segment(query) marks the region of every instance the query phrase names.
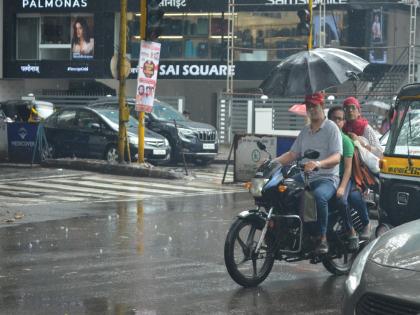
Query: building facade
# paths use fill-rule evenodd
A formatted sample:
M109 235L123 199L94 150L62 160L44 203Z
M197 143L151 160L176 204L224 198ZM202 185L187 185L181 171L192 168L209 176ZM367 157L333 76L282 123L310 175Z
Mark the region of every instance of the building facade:
M226 76L229 71L234 77L236 91L255 91L260 83L272 68L287 56L305 48L307 43L307 36L302 33L297 12L306 7L307 0L236 0L235 13L233 17L235 25L234 66L228 69L226 60L227 48L228 0L162 0L160 5L165 11L165 28L160 40L162 46L157 95L184 97L193 119L216 124L217 95L226 88ZM1 0L3 4L3 37L2 68L0 65L0 99L19 97L24 94L40 90L68 91L79 82L95 80L116 89L119 83L111 76L110 60L117 51L120 13L119 1L111 0ZM396 62L403 46L408 46L408 26L409 9L406 5L386 2L363 6L350 0L327 0L326 25L326 45L337 47L345 47L355 52L379 67L385 67ZM128 0L128 28L127 51L132 67L127 84L127 94L134 96L136 89L137 65L140 45L139 30L139 0ZM319 18L317 8L314 8L314 46L319 46Z

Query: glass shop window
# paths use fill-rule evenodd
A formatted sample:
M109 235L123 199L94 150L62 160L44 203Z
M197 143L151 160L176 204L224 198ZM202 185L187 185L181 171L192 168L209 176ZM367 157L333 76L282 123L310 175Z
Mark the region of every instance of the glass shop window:
M38 59L38 52L39 38L38 34L39 22L39 18L28 17L26 18L17 18L17 53L16 60L34 60Z
M49 16L41 18L41 44L70 44L70 16Z
M227 30L227 19L220 13L195 13L169 13L165 14L164 23L164 29L159 40L162 44L161 49L161 59L177 59L181 60L185 59L204 60L221 59L226 54ZM127 14L128 26L128 36L127 51L130 55L132 59L138 59L140 46L139 25L139 15L131 12ZM116 15L116 32L119 28L119 15ZM116 47L119 45L115 42Z

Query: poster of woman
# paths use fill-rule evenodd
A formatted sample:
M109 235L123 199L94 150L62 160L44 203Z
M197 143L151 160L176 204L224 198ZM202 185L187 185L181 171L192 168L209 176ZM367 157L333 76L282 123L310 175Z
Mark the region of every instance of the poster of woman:
M372 10L371 16L370 37L370 44L371 48L369 52L369 61L372 63L381 63L383 64L387 62L387 50L383 47L386 46L386 20L384 17L382 8Z
M72 18L71 26L72 24L72 37L71 41L72 59L92 59L94 55L94 44L93 31L94 25L93 20L93 16L80 16Z
M373 43L383 42L382 35L382 14L381 10L374 10L372 16L371 35L372 44Z

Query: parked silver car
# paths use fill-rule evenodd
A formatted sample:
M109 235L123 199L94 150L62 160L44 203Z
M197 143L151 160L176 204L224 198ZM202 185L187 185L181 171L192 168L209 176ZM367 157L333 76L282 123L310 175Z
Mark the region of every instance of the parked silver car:
M391 230L371 242L361 251L355 260L345 284L345 294L343 306L343 314L362 315L379 314L383 315L394 314L420 314L420 219L402 225Z

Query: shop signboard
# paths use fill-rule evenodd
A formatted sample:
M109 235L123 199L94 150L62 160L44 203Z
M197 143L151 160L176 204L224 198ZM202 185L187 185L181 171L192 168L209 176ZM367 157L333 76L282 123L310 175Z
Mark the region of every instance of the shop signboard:
M141 112L151 112L153 108L154 99L157 80L159 65L161 43L141 40L141 44L138 71L137 83L136 100L135 110Z
M226 80L227 73L229 73L235 78L241 80L263 80L267 75L279 62L235 62L235 65L229 67L224 63L217 61L172 61L166 60L160 62L158 78L163 79L201 79ZM132 63L131 73L129 78L133 78L137 76L138 72L138 68Z

